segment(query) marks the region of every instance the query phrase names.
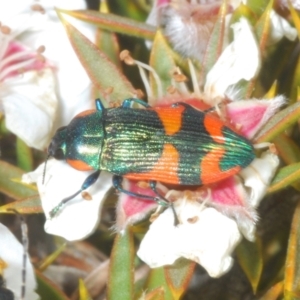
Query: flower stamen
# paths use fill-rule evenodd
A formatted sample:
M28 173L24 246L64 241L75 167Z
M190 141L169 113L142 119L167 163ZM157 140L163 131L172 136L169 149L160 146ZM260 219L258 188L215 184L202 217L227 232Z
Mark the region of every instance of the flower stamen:
M138 68L140 73L141 78L144 84L145 88L148 98L153 98L153 94L151 90L149 81L146 74L145 70L149 71L152 75L157 85L158 95L159 98L163 97L163 92L161 80L155 70L150 66L146 64L132 58L128 50L123 50L120 54L120 59L126 63L128 65L137 65Z
M21 50L14 53L8 56L1 60L0 65L0 81L1 81L6 77L13 72L17 72L22 73L30 66L34 64L35 62L39 61L42 63L46 62L44 56L40 53L44 52L45 48L44 46L40 46L36 51L26 50Z
M191 80L192 80L193 90L196 96L201 97L200 87L199 86L198 82L195 68L190 59L188 59L188 64L190 72Z

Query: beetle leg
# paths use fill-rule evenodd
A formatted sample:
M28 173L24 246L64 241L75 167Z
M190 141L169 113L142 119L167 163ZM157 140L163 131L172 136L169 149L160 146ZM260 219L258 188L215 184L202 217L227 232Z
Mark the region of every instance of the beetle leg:
M151 106L142 100L135 98L128 98L123 101L122 106L124 108L131 108L132 103L134 102L139 104L147 108L151 107Z
M62 201L49 212L50 218L53 218L62 208L67 202L71 200L84 190L91 186L91 185L95 183L99 176L101 171L99 170L97 170L97 171L91 174L86 178L81 187L79 191L68 197L63 199Z
M191 108L196 109L193 106L187 103L181 102L177 102L172 104L172 107L179 107L177 106L181 105L187 108ZM220 110L218 105L215 106L210 108L209 108L201 112L205 113L204 114L212 112L217 111L218 115L220 111Z
M169 201L157 191L156 186L157 182L155 181L150 181L150 187L155 194L161 199L168 203L172 210L174 217L174 224L176 227L179 223L179 220L175 210L174 207L173 203Z
M158 202L158 204L163 205L161 206L166 206L166 203L163 204L159 202L160 198L155 197L141 194L132 192L127 190L123 189L121 185L122 185L123 176L114 175L113 178L113 184L114 188L118 190L120 192L128 195L131 196L135 197L140 198L151 200Z

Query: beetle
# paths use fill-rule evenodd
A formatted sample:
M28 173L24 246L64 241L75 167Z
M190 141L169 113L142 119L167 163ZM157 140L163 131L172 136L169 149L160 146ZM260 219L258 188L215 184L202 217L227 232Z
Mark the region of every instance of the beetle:
M155 200L166 205L167 200L156 191L156 182L179 185L204 185L214 183L236 174L251 163L255 157L254 148L250 142L209 111L200 111L188 104L179 102L166 107L151 107L140 99L130 98L125 100L120 107L106 109L100 99L96 99L96 110L87 110L79 114L66 126L59 128L53 138L48 148L48 156L60 160L64 160L75 169L84 171L95 170L95 172L88 176L78 192L65 199L49 213L52 218L60 209L63 205L95 182L103 170L113 173L113 184L116 189L124 193L142 198ZM122 188L122 178L137 180L145 180L150 182L150 186L158 197L154 197L133 193ZM131 108L133 102L142 105L146 108Z

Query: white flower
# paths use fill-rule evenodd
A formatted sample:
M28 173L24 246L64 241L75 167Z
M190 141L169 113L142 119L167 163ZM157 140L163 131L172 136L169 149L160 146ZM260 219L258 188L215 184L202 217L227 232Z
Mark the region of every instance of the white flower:
M99 221L99 212L103 204L104 196L111 187L112 180L110 175L104 172L100 176L96 183L95 183L82 194L78 195L64 205L60 211L56 215L51 218L49 213L65 198L72 195L80 189L84 181L92 172L77 171L64 162L50 159L47 164L45 179L44 185L42 182L42 176L44 168L44 164L40 165L35 171L23 175L22 181L28 183L37 183L42 203L43 209L47 218L45 225L45 232L61 236L70 241L83 239L93 232Z
M23 262L23 258L24 248L10 231L4 225L0 223L0 272L4 278L5 287L13 292L16 300L19 300L21 295L21 290L23 282L22 278ZM25 292L25 296L24 300L34 300L39 298L35 291L37 285L36 282L33 267L27 255L26 264L26 270L25 268L26 275Z
M297 30L290 25L287 20L280 16L274 11L272 10L270 15L271 21L271 26L269 39L269 43L273 44L278 42L279 41L284 37L285 37L290 40L293 41L297 38Z
M160 215L151 225L138 250L138 256L151 267L158 267L174 263L179 257L184 257L195 261L203 266L212 277L218 277L230 269L233 261L230 256L237 244L242 238L235 221L225 216L213 208L205 208L197 202L181 199L174 203L175 210L179 219L180 225L174 226L174 216L170 207Z
M219 102L224 98L227 89L232 85L238 83L241 79L249 80L253 78L258 72L260 65L260 58L259 49L255 37L249 24L245 18L241 18L239 22L233 24L232 27L234 31L234 39L232 43L226 47L217 61L207 75L204 90L204 94L210 104L214 105Z
M8 3L0 2L0 20L1 24L0 37L0 110L4 111L7 128L22 139L30 146L40 149L45 149L55 129L67 123L77 112L92 106L90 99L90 81L69 42L65 31L54 10L53 1L42 1L38 3L30 1L13 0ZM84 1L72 1L73 8L83 8ZM91 37L93 32L86 26L80 26L85 30L85 34ZM42 58L40 51L42 45L46 48ZM63 6L65 1L59 1L59 7Z

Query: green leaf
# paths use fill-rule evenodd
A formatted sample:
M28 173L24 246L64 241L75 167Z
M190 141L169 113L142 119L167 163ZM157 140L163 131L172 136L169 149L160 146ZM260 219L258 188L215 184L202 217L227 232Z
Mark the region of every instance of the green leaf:
M66 243L63 243L59 248L49 255L39 264L38 269L39 271L43 271L56 260L59 255L64 251L66 247Z
M162 300L174 300L173 296L166 279L165 275L165 271L163 267L162 267L152 269L151 270L147 278L147 281L145 285L144 289L151 292L157 289L161 288L163 291L163 295Z
M86 287L83 280L81 279L79 279L79 292L80 300L92 300L91 296L90 296Z
M237 9L233 11L232 16L230 22L230 24L233 24L239 21L241 17L243 17L247 19L252 25L256 23L257 19L256 20L256 16L250 8L249 6L242 3L241 3Z
M270 142L271 141L278 135L298 121L300 117L300 101L289 106L275 115L273 118L271 118L258 134L255 138L254 143Z
M236 250L237 255L239 262L247 277L252 287L254 293L256 293L257 289L261 276L263 268L263 263L261 247L261 244L258 238L255 242L250 242L244 239L238 246Z
M102 94L106 94L108 90L114 89L109 94L109 99L113 102L120 102L127 98L133 97L136 93L130 82L126 78L108 58L103 52L102 52L73 26L65 20L62 20L72 45L78 57L89 76L94 85L100 90Z
M223 3L220 8L217 20L215 24L207 46L203 64L203 70L202 70L200 78L206 78L207 73L208 73L219 57L222 51L223 45L224 39L223 41L224 36L225 24L225 19L227 12L227 1L223 1Z
M279 155L287 165L288 165L299 162L300 160L300 149L296 143L289 137L285 134L283 133L279 135L273 140L273 141L276 147L276 149ZM297 181L297 182L290 183L293 187L300 191L300 181Z
M161 83L161 86L158 86L152 74L150 72L150 79L151 87L154 97L154 98L161 97L167 94L167 90L172 84L172 74L176 66L174 59L174 53L169 46L161 31L158 31L155 37L152 47L150 58L150 65L157 73ZM150 98L149 104L151 104L151 100L154 100Z
M287 187L298 180L300 180L300 163L294 163L280 169L274 178L271 184L268 189L268 192L271 193Z
M57 286L50 280L41 273L38 271L35 272L36 276L38 285L37 292L40 296L42 300L46 299L57 300L68 300L69 298L62 292L58 286Z
M276 300L280 298L278 297L282 294L283 290L283 282L278 282L269 289L259 300Z
M28 147L26 143L19 138L17 138L16 147L17 158L18 166L22 169L27 172L31 171L33 168L33 162L32 151L30 147Z
M164 291L162 287L158 288L157 288L153 290L145 295L144 296L142 299L145 300L162 300L166 299L164 297Z
M256 24L255 29L255 31L259 41L259 46L261 53L264 53L270 33L271 23L270 17L273 6L273 0L270 0L268 6L265 8L264 12L261 17Z
M60 9L58 9L58 12L67 14L76 18L93 24L98 26L99 28L118 33L125 34L136 37L146 39L153 40L155 35L156 29L154 26L147 24L143 22L139 22L131 19L116 15L103 13L91 10L81 10L71 11Z
M111 11L119 15L125 16L131 19L135 19L137 20L144 21L148 14L151 8L152 2L152 1L137 0L131 1L133 0L111 0L107 1Z
M261 55L264 55L270 31L271 22L270 19L270 15L272 10L273 4L273 0L271 0L268 5L265 9L264 12L260 18L257 22L255 26L255 31L258 41ZM252 94L255 89L255 86L257 81L257 77L251 79L247 85L247 90L245 96L245 98L250 98Z
M287 256L286 261L285 267L284 286L284 295L285 295L284 299L289 300L300 299L300 267L299 269L300 261L300 202L296 208L294 215L290 232Z
M0 161L0 191L14 199L19 200L23 198L31 197L32 196L36 196L37 192L35 188L31 188L29 185L25 185L18 183L17 183L12 180L16 178L21 178L24 173L24 171L6 162L2 161Z
M288 136L286 134L282 133L283 134L278 135L273 141L276 147L276 149L281 158L283 159L286 164L289 164L294 163L300 161L300 149L298 145Z
M247 6L254 12L258 15L261 15L263 13L270 2L269 0L247 0Z
M188 286L193 275L195 266L195 262L182 258L179 258L173 265L165 267L165 273L167 282L170 289L172 293L174 299L180 299L183 294L188 288Z
M111 300L130 300L134 299L133 295L134 285L134 247L133 236L130 228L127 228L123 234L118 234L115 239L113 248L111 256L109 274L107 292L107 298Z
M97 41L96 43L99 48L108 58L112 62L120 69L121 67L121 63L119 57L120 50L116 34L102 30L99 29L97 35Z
M11 210L15 210L22 214L24 214L43 213L40 197L39 195L35 195L24 199L9 203L0 207L0 213L15 213L15 212Z

